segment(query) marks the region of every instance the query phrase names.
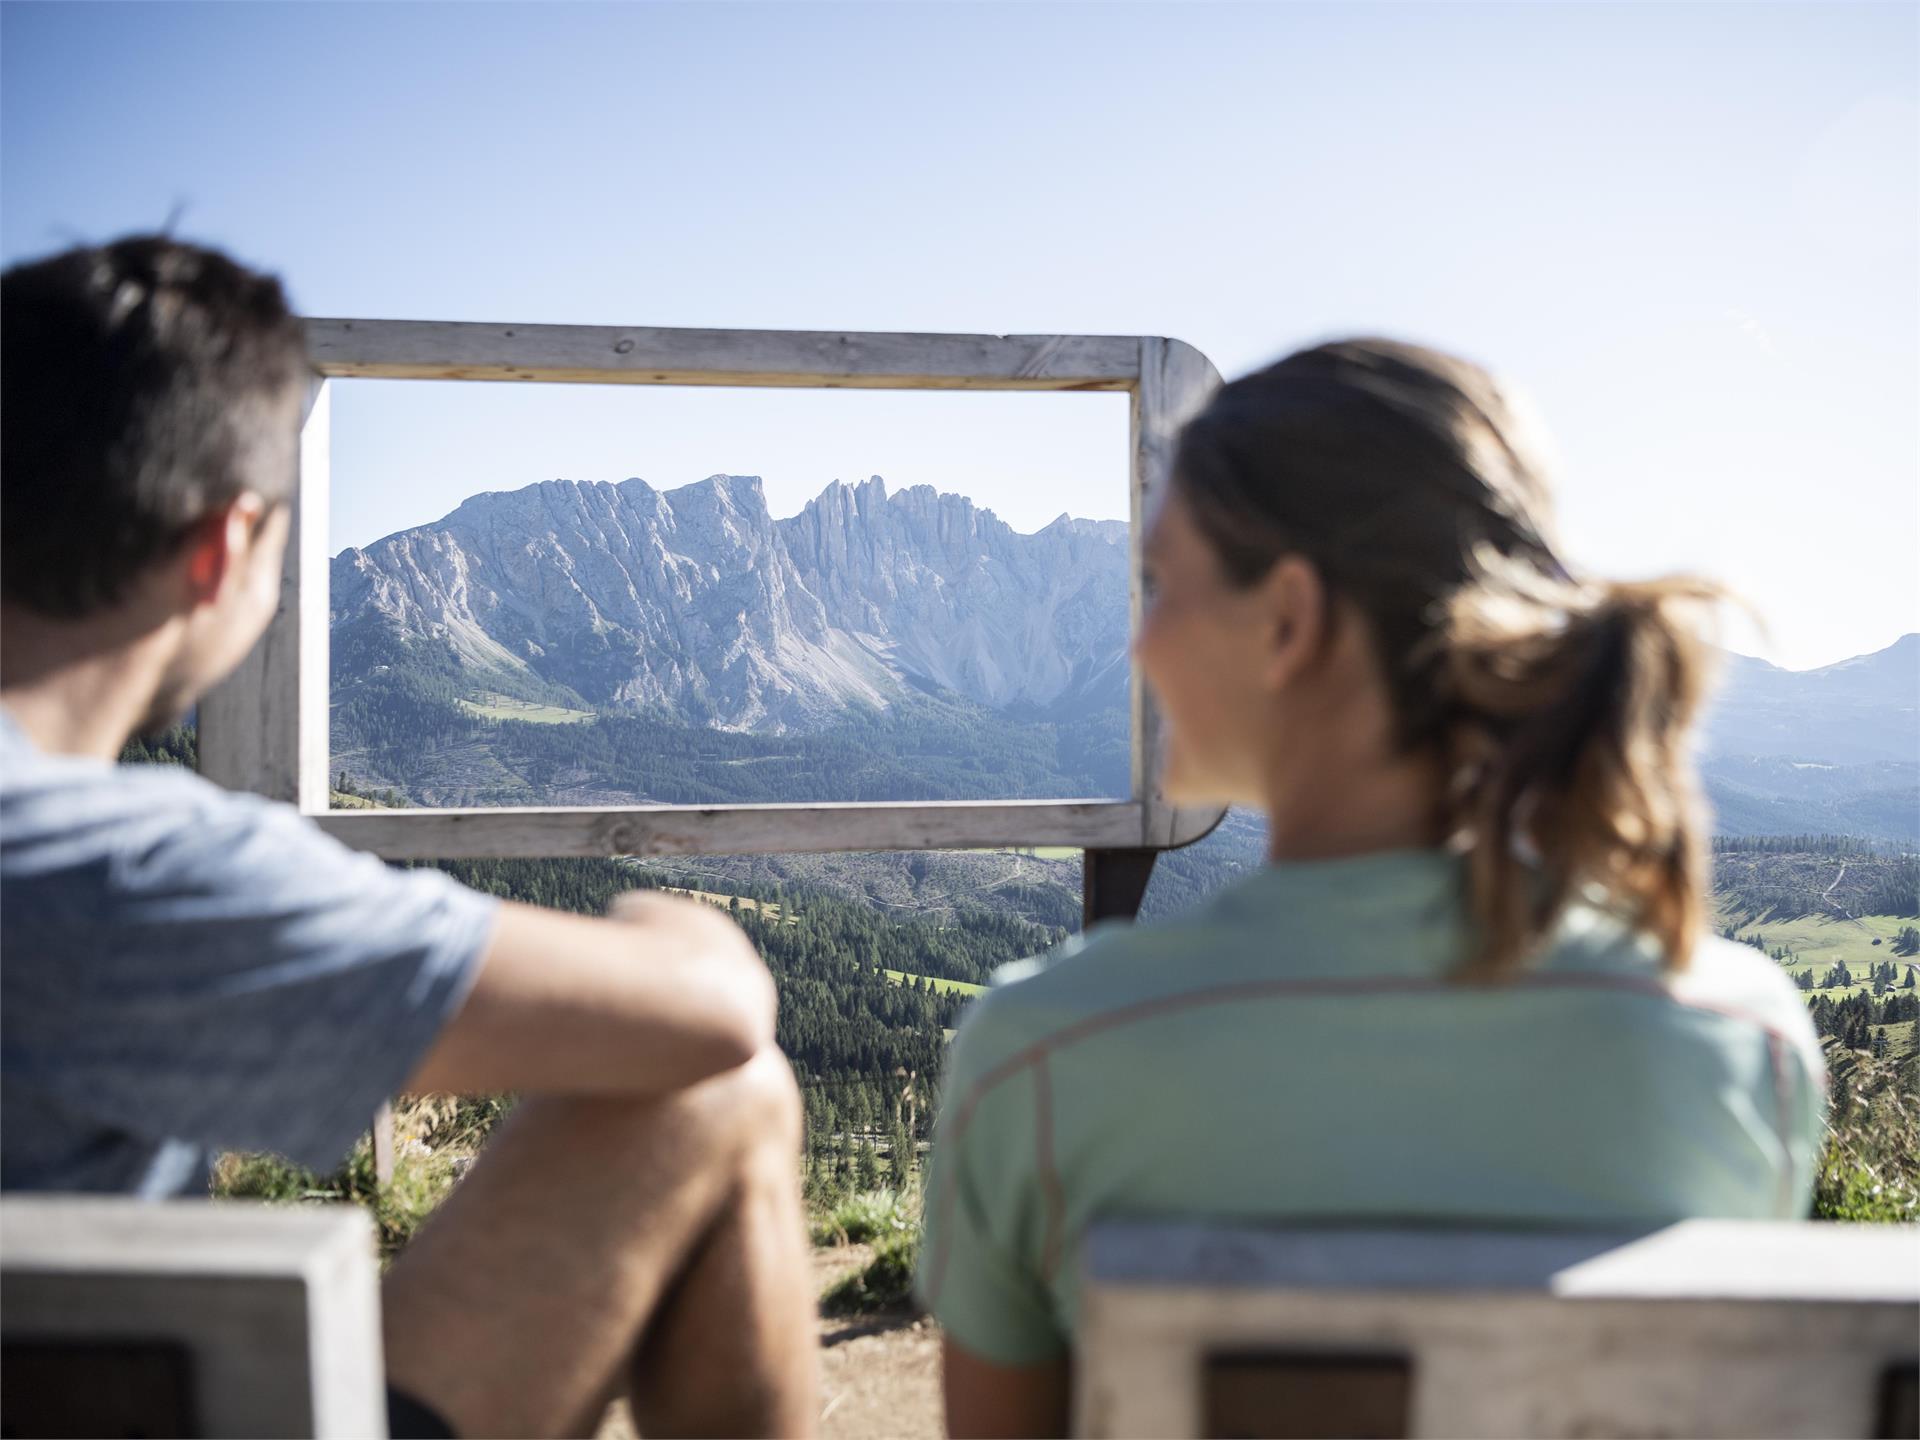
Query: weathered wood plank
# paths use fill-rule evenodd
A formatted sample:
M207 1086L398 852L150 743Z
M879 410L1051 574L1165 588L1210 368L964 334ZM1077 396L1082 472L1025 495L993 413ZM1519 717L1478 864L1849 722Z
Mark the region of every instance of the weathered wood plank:
M1117 1286L1387 1292L1536 1292L1568 1298L1721 1299L1900 1302L1920 1307L1920 1226L1836 1225L1765 1221L1688 1221L1630 1229L1557 1230L1223 1227L1176 1221L1106 1222L1089 1230L1082 1258L1090 1282Z
M1013 336L855 332L725 330L316 318L307 321L309 348L316 367L325 375L364 378L840 388L1031 390L1128 390L1140 373L1141 341L1125 336Z
M331 387L324 379L317 386L302 435L299 484L300 529L289 545L298 545L298 572L304 579L298 594L297 684L296 786L298 806L309 813L325 809L330 799L330 589Z
M565 809L345 810L318 816L320 826L346 843L390 859L523 858L573 856L716 854L990 848L1006 845L1105 848L1135 843L1141 828L1141 807L1133 802L1090 800L733 806L591 807Z
M316 376L300 446L300 473L292 505L292 519L277 608L261 639L229 677L200 700L198 710L200 772L217 783L318 809L326 805L327 681L328 474L330 406L326 384Z
M1198 413L1222 382L1216 369L1202 353L1178 339L1141 338L1140 378L1131 403L1132 504L1130 538L1131 589L1129 635L1138 635L1144 606L1142 549L1148 520L1171 480L1179 431L1189 418ZM1132 691L1133 795L1143 801L1143 830L1135 844L1155 848L1171 848L1195 842L1211 831L1226 813L1223 808L1173 806L1159 794L1158 778L1164 753L1160 712L1135 666Z
M389 1184L393 1180L395 1160L395 1122L392 1101L381 1102L374 1112L370 1132L375 1178L379 1184Z

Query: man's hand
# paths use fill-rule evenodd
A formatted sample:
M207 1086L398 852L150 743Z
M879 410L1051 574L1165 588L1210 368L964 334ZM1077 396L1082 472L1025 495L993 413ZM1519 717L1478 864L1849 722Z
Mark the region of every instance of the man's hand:
M406 1086L409 1091L640 1096L674 1091L743 1063L773 1041L775 996L771 977L739 927L711 904L649 892L632 892L616 900L609 920L596 920L519 904L505 903L473 990Z

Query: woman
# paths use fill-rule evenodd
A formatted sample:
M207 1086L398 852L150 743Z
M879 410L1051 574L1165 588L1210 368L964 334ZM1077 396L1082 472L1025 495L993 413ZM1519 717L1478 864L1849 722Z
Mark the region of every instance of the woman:
M1270 821L1269 864L1171 923L1097 929L1048 958L1003 971L954 1041L929 1193L920 1289L945 1328L949 1425L955 1433L1063 1433L1077 1241L1091 1220L1116 1214L1569 1223L1660 1222L1691 1216L1799 1217L1809 1199L1824 1080L1816 1037L1794 988L1755 950L1702 936L1707 880L1688 732L1703 693L1707 652L1688 624L1714 593L1699 581L1608 583L1575 579L1558 556L1543 465L1509 395L1478 367L1416 346L1362 339L1308 349L1226 387L1182 435L1174 479L1145 539L1149 597L1134 652L1168 722L1162 786L1172 800L1258 806Z

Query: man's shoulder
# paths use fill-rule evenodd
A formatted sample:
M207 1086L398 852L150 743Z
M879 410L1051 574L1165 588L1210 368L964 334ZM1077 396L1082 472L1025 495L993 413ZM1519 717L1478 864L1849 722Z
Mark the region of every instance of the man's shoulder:
M256 796L229 791L176 764L112 765L70 757L44 755L13 748L0 759L0 850L8 868L58 856L75 848L124 851L152 846L174 833L284 826L295 820L292 812Z
M11 914L7 930L17 938L39 925L69 925L87 915L97 924L109 920L183 922L214 896L228 915L281 913L315 900L368 900L391 891L395 884L379 861L351 851L289 805L223 788L183 767L167 764L115 764L19 751L16 747L0 757L0 878Z

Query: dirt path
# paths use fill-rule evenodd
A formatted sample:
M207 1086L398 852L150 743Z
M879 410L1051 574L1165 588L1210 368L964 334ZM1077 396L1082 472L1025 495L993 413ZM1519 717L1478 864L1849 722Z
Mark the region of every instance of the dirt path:
M1844 879L1847 869L1847 863L1842 863L1839 873L1822 894L1820 898L1823 902L1827 902L1832 893ZM1852 920L1854 917L1840 905L1834 903L1833 908L1845 918Z
M823 1404L820 1435L827 1440L932 1440L944 1434L939 1387L939 1330L931 1319L902 1312L819 1321ZM817 1249L812 1253L817 1287L821 1292L871 1259L870 1246L857 1245ZM615 1404L599 1432L597 1440L634 1440L635 1433L625 1401Z
M932 1440L945 1434L939 1390L939 1329L929 1317L894 1312L853 1318L820 1320L823 1407L821 1429L822 1440ZM845 1275L855 1272L871 1259L871 1249L864 1244L816 1249L813 1253L817 1290L823 1292Z

